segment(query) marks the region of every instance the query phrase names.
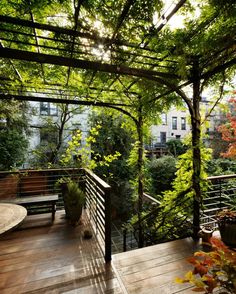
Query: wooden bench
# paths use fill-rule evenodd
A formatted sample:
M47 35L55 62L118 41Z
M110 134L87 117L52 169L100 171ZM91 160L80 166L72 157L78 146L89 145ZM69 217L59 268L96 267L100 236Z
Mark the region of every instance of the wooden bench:
M46 204L50 204L51 205L52 219L53 221L55 217L56 207L56 203L58 200L58 195L56 194L54 195L43 195L39 196L23 197L14 198L4 199L0 200L1 203L13 203L21 205L28 209L29 208L33 206L41 206ZM44 213L41 211L37 211L39 212L35 212L35 214L40 213Z

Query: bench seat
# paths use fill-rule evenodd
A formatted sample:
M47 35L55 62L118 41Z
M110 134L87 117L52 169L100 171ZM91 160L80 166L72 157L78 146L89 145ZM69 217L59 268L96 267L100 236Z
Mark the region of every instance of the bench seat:
M35 205L40 206L47 204L51 204L52 219L53 221L55 217L56 207L56 203L58 200L58 195L56 194L52 194L54 195L46 195L22 197L5 199L0 200L1 203L12 203L21 205L25 207L25 208L29 208ZM42 213L40 212L35 212L38 213Z

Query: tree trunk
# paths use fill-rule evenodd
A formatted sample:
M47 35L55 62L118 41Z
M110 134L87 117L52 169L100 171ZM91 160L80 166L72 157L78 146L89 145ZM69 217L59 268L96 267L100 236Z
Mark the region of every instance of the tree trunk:
M202 198L200 183L201 163L201 151L200 147L201 139L201 132L200 125L201 121L200 110L200 99L201 101L200 92L200 83L198 63L196 60L193 65L193 114L191 115L192 135L193 160L193 171L192 180L194 193L193 212L193 232L194 238L198 238L198 233L200 229L200 205Z
M63 134L66 122L68 121L69 115L69 110L68 112L69 106L66 104L65 108L62 111L60 119L60 124L58 130L58 140L57 144L50 157L48 161L53 164L56 163L57 163L58 158L58 154L60 150L63 140Z
M144 165L143 158L143 122L141 106L139 110L139 115L137 127L138 137L139 142L138 153L138 211L139 231L139 239L138 246L139 248L143 247L144 243L143 236L143 231L141 222L141 218L143 207L143 163Z

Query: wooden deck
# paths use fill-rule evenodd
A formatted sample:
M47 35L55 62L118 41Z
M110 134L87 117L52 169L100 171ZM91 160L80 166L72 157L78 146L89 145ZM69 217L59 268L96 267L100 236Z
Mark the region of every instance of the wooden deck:
M83 239L83 232L89 225L83 216L83 223L75 228L66 223L63 213L57 212L53 226L51 222L51 215L47 214L27 217L24 224L23 228L0 237L0 294L10 293L14 294L23 293L82 293L86 294L95 293L145 293L164 294L179 293L183 294L192 293L188 285L179 285L174 283L174 277L182 275L188 266L184 259L194 251L193 242L189 239L176 241L114 255L111 264L105 264L102 251L94 238L87 240Z
M53 226L51 222L51 214L28 216L20 230L8 233L0 238L0 294L10 293L14 294L25 293L108 293L123 293L122 289L111 264L106 265L104 261L103 255L97 243L95 238L88 240L83 239L83 230L89 226L84 216L83 223L75 228L66 223L64 217L64 213L57 212Z

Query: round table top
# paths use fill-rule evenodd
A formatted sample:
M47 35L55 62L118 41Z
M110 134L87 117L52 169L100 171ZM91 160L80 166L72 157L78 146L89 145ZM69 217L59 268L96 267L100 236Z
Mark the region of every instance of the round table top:
M16 204L4 203L0 203L0 234L2 234L14 228L20 224L21 224L27 214L27 210L22 206Z

